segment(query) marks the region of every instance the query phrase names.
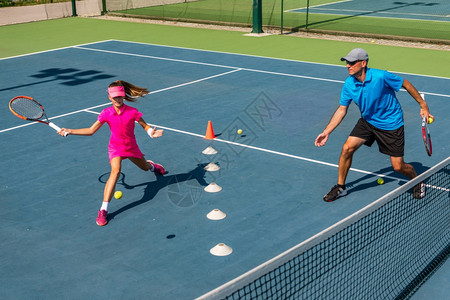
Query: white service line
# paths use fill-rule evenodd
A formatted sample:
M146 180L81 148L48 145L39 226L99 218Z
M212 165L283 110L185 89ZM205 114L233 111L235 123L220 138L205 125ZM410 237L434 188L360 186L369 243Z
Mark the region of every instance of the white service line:
M274 154L287 157L305 161L323 165L335 167L337 168L339 166L336 164L334 164L308 158L290 154L272 150L262 148L254 146L242 144L216 138L215 141L217 141L238 146L256 150ZM354 168L350 168L350 170L360 173L367 174L375 176L383 177L395 180L403 181L407 182L404 180L386 175L382 174L379 174L363 170Z
M207 77L189 82L166 88L165 88L151 92L149 93L152 94L153 94L169 90L176 88L185 86L196 83L214 78L215 78L243 70L238 68L239 69L237 69L223 73L218 74Z

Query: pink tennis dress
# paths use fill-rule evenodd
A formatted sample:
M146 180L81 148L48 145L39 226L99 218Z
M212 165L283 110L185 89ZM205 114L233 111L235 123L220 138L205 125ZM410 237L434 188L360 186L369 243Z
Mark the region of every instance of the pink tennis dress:
M141 158L143 154L140 150L136 142L134 131L135 125L135 121L138 121L142 117L142 113L135 108L124 104L120 109L120 114L117 114L113 106L107 108L102 111L98 117L98 121L102 123L106 122L109 126L111 131L111 135L108 149L109 151L109 159L119 156L124 158L131 157Z

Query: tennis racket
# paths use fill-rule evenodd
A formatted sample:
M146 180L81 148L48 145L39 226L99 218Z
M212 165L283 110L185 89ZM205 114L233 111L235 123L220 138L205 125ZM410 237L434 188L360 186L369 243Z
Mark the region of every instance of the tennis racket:
M427 123L428 125L428 121L425 116L422 119L422 134L425 147L428 156L431 156L432 154L432 146L430 133Z
M30 97L26 96L17 96L10 100L9 107L12 113L19 118L24 120L40 122L48 125L52 128L59 132L61 131L61 128L49 121L45 113L43 106L37 101ZM66 132L63 136L67 136Z
M422 134L425 147L428 156L431 156L432 154L432 147L431 138L428 126L428 121L426 117L427 116L423 116L422 121ZM421 96L424 100L425 95L421 93Z

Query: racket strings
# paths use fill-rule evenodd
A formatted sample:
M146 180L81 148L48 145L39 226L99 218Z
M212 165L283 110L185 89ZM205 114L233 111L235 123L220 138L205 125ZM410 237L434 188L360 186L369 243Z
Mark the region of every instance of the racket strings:
M422 125L422 129L423 139L425 146L427 154L430 156L432 155L432 147L431 138L427 124L426 125L425 120Z
M432 149L431 148L431 141L428 135L427 135L425 139L425 143L428 150Z
M425 140L428 145L429 145L431 140L430 141L430 137L428 131L425 135Z
M36 102L26 98L16 98L11 104L11 109L18 114L26 118L35 120L39 119L43 116L44 112L41 106L37 103Z

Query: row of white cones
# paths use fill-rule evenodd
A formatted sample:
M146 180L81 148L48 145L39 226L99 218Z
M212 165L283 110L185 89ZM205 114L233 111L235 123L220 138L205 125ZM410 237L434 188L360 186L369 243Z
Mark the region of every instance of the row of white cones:
M210 249L210 254L217 256L226 256L232 253L232 248L223 243L219 243L214 247ZM211 220L221 220L226 218L226 214L219 209L214 209L207 214L207 218ZM204 188L205 192L214 193L221 191L222 187L213 182ZM220 170L220 167L214 163L210 162L204 169L207 171L216 171ZM213 147L208 147L201 152L206 155L214 155L218 153Z
M204 190L207 192L213 193L218 192L222 190L222 187L213 182L212 183L205 187ZM220 170L220 167L214 163L212 162L203 168L207 171L216 171ZM217 154L217 150L211 147L207 147L206 149L201 152L204 154L209 155L213 155Z

